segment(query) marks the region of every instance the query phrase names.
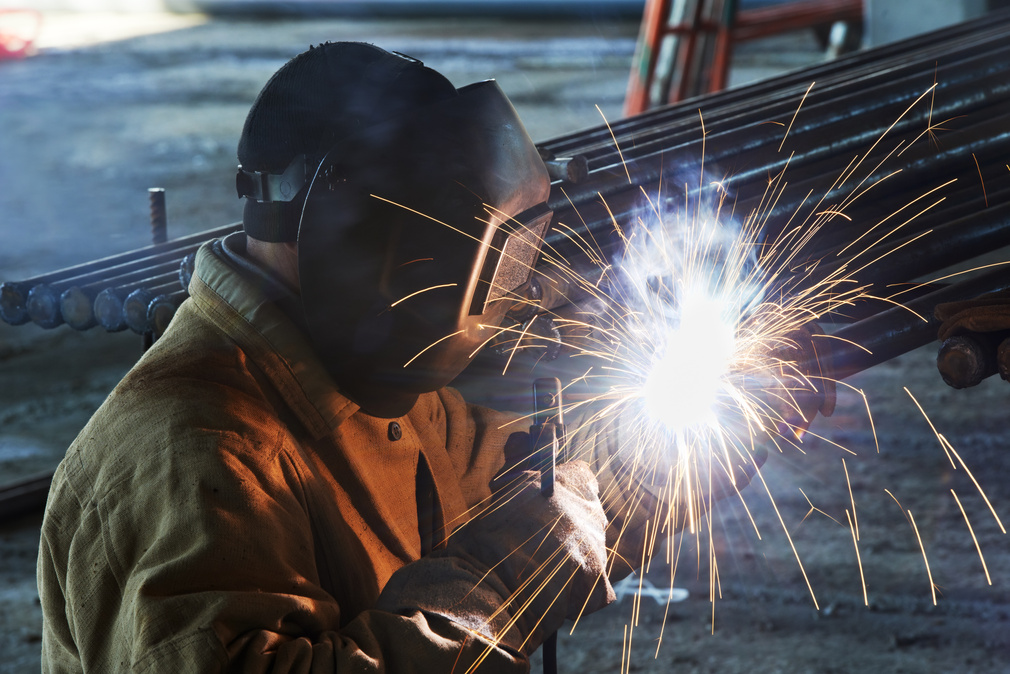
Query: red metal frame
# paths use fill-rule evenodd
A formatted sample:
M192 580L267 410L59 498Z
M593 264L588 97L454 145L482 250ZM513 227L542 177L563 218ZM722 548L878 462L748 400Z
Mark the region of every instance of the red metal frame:
M735 0L693 0L693 10L690 20L670 25L670 17L673 0L647 0L627 88L624 111L625 115L637 114L657 105L676 102L697 94L718 91L726 86L733 47L735 43L808 28L838 21L859 22L863 15L863 0L797 0L757 9L737 11ZM665 100L652 100L652 91L655 86L661 46L667 35L680 37L669 65L672 71L671 80L676 86L671 87ZM715 45L698 59L699 39L710 35Z

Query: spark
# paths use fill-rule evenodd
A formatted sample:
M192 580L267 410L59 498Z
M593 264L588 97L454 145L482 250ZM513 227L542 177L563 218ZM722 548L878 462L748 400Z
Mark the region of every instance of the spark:
M853 528L853 534L857 542L859 539L859 531L858 520L856 512L855 498L853 492L848 470L844 457L842 463L849 492L851 507L851 525Z
M503 327L495 333L504 340L505 371L514 366L519 354L547 339L532 330L533 321L553 321L562 336L562 347L570 361L587 363L565 389L565 418L580 420L568 431L569 447L577 454L619 426L621 439L599 470L610 470L619 476L600 495L604 504L621 494L620 530L609 533L608 574L618 560L617 549L628 536L641 536L640 556L627 565L646 570L660 543L678 541L667 546L671 596L682 553L708 564L712 627L715 631L715 604L722 594L712 517L716 485L738 495L760 541L762 535L738 486L736 468L747 466L754 486L760 485L802 575L814 607L820 609L815 589L757 456L765 449L805 451L803 437L818 404L835 385L824 347L840 337L818 332L816 323L866 298L898 304L899 291L887 297L871 293L872 285L860 281L860 274L930 233L924 232L886 250L885 241L944 201L934 194L955 182L948 179L882 218L834 255L829 269L822 260L805 258L816 233L837 219L852 221L846 210L896 173L867 184L870 174L911 144L898 141L864 178L857 175L897 122L935 89L935 84L907 108L864 154L852 158L829 189L818 199L810 191L770 241L761 237L787 185L785 168L768 178L766 190L750 213L736 214L723 178L707 175L703 154L697 175L665 175L655 194L641 187L641 210L632 217L617 218L604 197L599 198L622 249L618 256L604 251L585 224L554 222L555 246L544 241L540 265L533 271L559 292L565 307L538 306L530 322ZM844 510L856 554L864 600L868 606L867 581L861 559L859 521L848 465L841 460L851 506ZM633 632L639 625L645 580L643 571L623 639L621 671L630 671ZM973 475L906 388L933 430L952 465L964 467L1002 529L1002 523ZM935 605L937 596L926 551L911 511L886 489L901 509L919 541ZM552 556L536 572L539 593L561 569L564 560ZM867 396L862 390L846 385L862 398L878 455L881 450ZM840 204L827 204L828 193L851 181L857 184ZM643 528L629 528L633 514L652 507ZM843 527L845 523L818 509L801 489L810 509L800 523L817 511ZM612 127L610 133L630 183L633 179ZM589 268L573 267L568 243ZM787 128L780 151L800 112L801 102ZM852 451L811 432L812 436L854 455ZM510 627L530 602L513 610ZM683 552L686 540L696 542L695 551ZM702 146L707 133L699 110ZM493 501L500 507L509 497L498 494ZM571 625L573 632L588 602ZM510 296L516 304L534 301ZM572 395L575 380L583 392ZM937 128L930 119L926 134Z
M429 345L416 354L409 360L404 363L403 367L406 368L426 352L440 343L451 338L463 333L463 330L460 330L443 337Z
M802 488L798 488L799 492L804 496L810 508L801 521L801 523L807 519L812 513L817 512L838 524L841 525L841 522L824 511L814 506L809 497L803 490Z
M621 665L620 670L621 674L624 674L626 670L626 660L628 669L630 671L630 638L628 625L624 625L624 634L621 655Z
M811 82L803 96L792 117L778 149L780 153L796 119L804 102L815 84L815 82Z
M903 387L903 390L907 393L926 421L931 430L940 442L941 446L944 450L947 457L954 469L957 467L951 455L947 450L947 445L941 440L942 434L938 431L930 418L919 402L907 387Z
M634 184L634 183L630 175L630 171L625 160L624 159L622 151L615 135L613 129L607 121L606 116L598 104L595 107L603 119L611 135L615 147L618 151L622 167L624 167L629 184Z
M949 442L941 436L941 438L947 448L957 459L960 464L967 474L986 504L1000 529L1003 534L1006 534L1006 529L1003 524L991 502L979 483L960 455Z
M846 515L848 520L854 547L856 554L864 600L864 605L869 606L866 581L858 545L858 534L856 525L854 521L854 512L850 515L850 511L846 508Z
M985 206L988 207L988 200L985 187L984 179L982 175L981 169L976 155L972 152L972 156L975 163L980 180L980 183L982 188Z
M992 586L992 582L986 562L979 543L966 512L960 500L952 488L951 493L963 516L967 527L978 552L979 556L986 578L988 584Z
M453 287L457 287L458 283L448 283L446 284L434 285L421 290L416 291L405 296L400 299L395 301L389 305L392 308L405 301L426 292L438 289Z
M819 610L819 606L814 589L807 574L798 551L797 550L776 502L769 486L763 477L760 471L757 472L759 476L767 494L784 533L787 539L798 565L812 599L815 609Z
M925 411L906 386L904 389L912 399L925 418L938 440L953 468L956 470L959 463L974 485L988 507L999 527L1002 533L1006 534L1006 530L990 500L970 469L950 442L940 433L937 430ZM953 462L955 457L958 463Z
M907 511L908 518L914 531L920 547L928 578L932 597L933 604L937 605L936 591L936 587L933 580L926 551L920 534L912 513L911 510Z

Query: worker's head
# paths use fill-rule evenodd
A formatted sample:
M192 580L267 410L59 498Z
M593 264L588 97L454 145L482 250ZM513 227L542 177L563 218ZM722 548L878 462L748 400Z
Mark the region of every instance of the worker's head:
M492 80L457 89L445 78L416 60L361 43L324 44L294 58L274 75L251 108L239 145L238 194L246 198L244 225L250 239L297 246L297 282L309 337L339 385L368 411L384 416L404 413L418 393L437 389L453 379L492 335L510 304L508 294L527 280L549 217L545 202L550 187L546 170L509 101Z

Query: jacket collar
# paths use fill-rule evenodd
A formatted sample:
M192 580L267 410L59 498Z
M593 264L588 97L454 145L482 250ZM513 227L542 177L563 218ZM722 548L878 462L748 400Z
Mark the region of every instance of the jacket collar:
M316 439L331 433L358 410L358 406L340 393L298 326L281 308L281 304L295 302L298 298L243 256L246 235L237 232L222 240L210 242L198 250L189 292L198 309L214 324L238 344L242 350L266 375L290 407Z

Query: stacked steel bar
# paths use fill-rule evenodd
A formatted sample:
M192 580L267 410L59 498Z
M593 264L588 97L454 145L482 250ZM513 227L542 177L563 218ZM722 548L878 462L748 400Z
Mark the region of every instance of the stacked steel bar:
M177 305L185 296L186 285L192 273L192 260L195 250L206 241L240 230L240 225L233 224L59 270L20 282L4 282L0 287L0 317L9 324L16 325L32 322L44 328L52 328L65 324L82 331L101 324L108 331L122 330L128 327L141 334L156 331L159 325L165 324L165 303ZM143 306L133 306L131 314L128 301L133 296ZM155 312L152 307L156 305L161 309Z
M1010 244L1010 187L1006 186L1006 157L1010 155L1010 61L1010 13L995 13L982 19L741 88L663 108L544 143L543 153L586 158L589 174L580 184L556 183L551 196L556 221L575 229L583 240L599 242L608 258L619 254L621 240L613 234L615 222L625 228L659 208L683 206L686 194L695 199L716 179L726 188L738 218L759 213L764 242L788 240L794 229L820 219L824 222L799 252L794 264L806 284L861 265L901 246L900 252L860 271L857 280L876 290L914 280ZM880 338L900 346L898 354L935 340L935 327L902 310L872 316L873 322L844 329L876 346L876 354L897 354L879 343ZM907 296L929 316L934 303L1005 286L999 275L943 289L939 294L922 291ZM555 227L548 243L570 263L592 265L568 229ZM861 350L838 354L847 375L880 361ZM768 187L778 175L787 189L772 194ZM811 261L819 261L821 267L809 275Z
M709 180L718 179L727 191L739 217L759 212L763 238L769 242L789 236L789 229L821 217L825 222L800 251L795 264L820 259L822 268L807 278L813 281L906 243L903 253L863 272L858 280L882 286L910 281L1010 243L1010 189L999 183L1010 148L1010 65L1010 13L993 13L981 19L756 83L548 140L539 147L555 179L549 201L556 213L547 248L576 266L594 264L575 241L594 241L610 259L619 254L621 240L614 235L614 220L625 228L654 207L672 207L705 190ZM145 263L134 268L112 258L2 288L0 314L12 324L32 319L48 328L65 321L82 330L98 322L109 330L151 328L156 303L161 324L186 289L145 254ZM778 175L789 186L769 199L768 184ZM222 234L217 231L191 237L190 245ZM924 194L953 180L933 196Z
M900 169L874 197L896 208L949 177L978 185L977 164L992 167L1009 148L1010 83L1004 75L1010 68L1010 48L1005 39L1010 22L1004 13L949 30L844 58L831 63L746 87L664 108L544 144L544 150L556 155L583 156L588 160L590 174L581 185L557 184L551 199L559 218L573 224L583 218L590 233L604 233L612 227L610 211L597 202L602 195L619 221L630 222L642 208L641 188L654 192L662 181L672 185L683 201L683 183L698 185L703 160L711 178L720 178L737 201L737 211L743 213L762 199L769 177L785 169L791 187L768 214L769 237L799 209L809 194L829 197L822 205L836 202L852 190L856 180L832 191L835 179L856 155L864 154L894 121L900 119L871 158L864 162L862 174L870 173L869 183ZM826 227L811 252L851 239L852 227ZM884 210L874 202L849 209L848 215L865 223ZM918 138L916 146L875 169L886 148ZM923 134L930 122L948 131L935 130L942 150L936 151ZM936 82L936 89L908 113L904 111ZM784 149L779 149L788 124L792 123ZM803 93L816 81L805 100ZM704 136L698 113L704 118Z

